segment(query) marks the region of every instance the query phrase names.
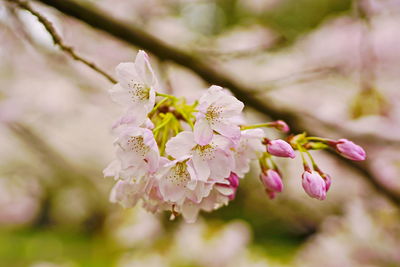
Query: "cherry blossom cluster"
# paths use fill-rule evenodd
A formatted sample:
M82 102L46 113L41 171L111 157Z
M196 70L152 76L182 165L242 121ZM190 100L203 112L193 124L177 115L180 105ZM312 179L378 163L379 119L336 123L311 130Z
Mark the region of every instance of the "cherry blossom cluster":
M274 161L274 157L296 158L295 150L299 150L303 158L305 171L302 178L304 190L310 196L321 200L325 199L331 182L330 176L322 172L314 162L308 150L333 147L345 157L355 160L365 159L364 149L345 139L336 141L303 135L290 136L287 142L283 140L269 140L261 128L268 127L287 133L290 129L284 121L277 121L255 125L246 125L242 115L244 104L223 88L213 85L194 103L188 104L185 99L161 93L159 84L145 52L139 51L134 63L122 63L117 66L116 71L118 83L110 90L111 99L123 107L125 111L119 120L112 126L117 137L114 142L116 157L103 172L105 176L115 177L116 182L109 199L127 208L134 206L140 201L147 210L154 212L166 210L171 212L171 217L181 214L187 222L194 222L200 210L211 211L222 207L235 198L240 179L249 171L251 161L258 160L261 168L260 178L269 197L273 198L283 190L281 173ZM309 154L313 162L312 171L304 159L303 153Z

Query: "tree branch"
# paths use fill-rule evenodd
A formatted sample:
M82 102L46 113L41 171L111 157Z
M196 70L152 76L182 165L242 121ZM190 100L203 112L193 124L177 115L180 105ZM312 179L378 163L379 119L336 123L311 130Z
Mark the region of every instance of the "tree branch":
M274 119L280 119L284 120L290 124L294 132L300 132L307 131L309 134L314 135L314 125L311 129L304 122L299 115L281 109L273 99L266 97L260 98L250 93L253 89L234 80L220 70L214 67L202 59L167 44L136 27L124 23L106 15L101 11L92 7L86 6L74 0L36 0L53 7L65 14L74 17L91 26L107 33L132 45L140 47L152 53L162 60L170 60L191 70L210 84L216 84L228 88L241 100L258 111ZM385 196L395 204L400 205L400 197L397 193L390 190L379 183L376 177L369 171L367 162L360 163L349 161L335 154L336 157L346 165L365 177L374 188L380 193Z
M32 8L30 4L26 1L22 0L5 0L15 4L19 7L29 12L38 19L39 22L44 26L46 30L50 35L55 45L59 46L61 50L62 50L69 55L74 59L83 63L106 78L112 83L116 83L116 80L104 71L98 67L93 63L80 56L76 53L72 47L65 44L60 36L57 32L52 23L45 17L37 11Z

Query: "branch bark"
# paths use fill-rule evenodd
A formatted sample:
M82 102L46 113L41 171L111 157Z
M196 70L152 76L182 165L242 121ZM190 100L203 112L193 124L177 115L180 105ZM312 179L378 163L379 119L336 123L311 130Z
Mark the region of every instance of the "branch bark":
M41 23L52 38L54 44L58 46L62 50L73 58L73 59L81 62L100 74L113 83L116 83L116 80L96 65L90 61L77 54L71 46L66 45L63 41L61 37L57 32L53 25L48 19L31 7L28 1L21 0L5 0L14 3L19 7L29 12L38 19L39 22Z
M311 135L318 135L309 126L304 123L298 114L279 108L273 100L267 97L259 98L254 94L248 93L256 90L234 80L222 71L213 67L212 64L208 64L203 59L171 46L154 37L140 29L104 14L105 13L91 6L85 5L74 0L36 0L53 7L66 15L74 17L95 28L103 31L129 44L140 47L150 52L162 60L169 60L189 69L198 75L207 82L211 84L216 84L230 89L235 95L249 106L273 119L282 119L289 123L294 132L301 132L306 131ZM396 205L400 205L400 196L395 192L382 185L368 168L368 162L360 163L352 162L334 154L341 162L366 178L366 179L375 190L385 196Z

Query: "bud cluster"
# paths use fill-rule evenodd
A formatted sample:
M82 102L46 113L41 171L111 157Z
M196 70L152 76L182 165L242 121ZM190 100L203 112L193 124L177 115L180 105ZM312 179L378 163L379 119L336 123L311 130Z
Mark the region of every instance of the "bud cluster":
M341 155L359 161L365 152L353 143L344 139L336 141L322 139L316 142L303 135L291 136L288 142L281 140L269 140L261 127L271 127L286 133L290 130L286 123L282 121L246 126L242 114L244 104L221 87L213 85L194 104L188 104L185 99L160 93L158 82L145 52L139 51L134 63L120 63L116 69L118 82L110 91L111 98L126 110L122 117L114 124L113 129L117 136L114 142L116 157L104 171L104 175L114 177L116 183L111 192L110 201L119 203L124 207L132 207L140 201L147 210L154 212L167 210L172 212L171 218L181 214L188 223L195 221L200 210L211 211L222 207L235 198L239 184L239 179L244 177L252 160L258 159L261 169L261 180L268 195L271 199L284 190L280 172L273 159L274 156L294 158L296 148L303 155L310 145L320 143L320 147L334 147ZM320 171L314 163L312 172L305 161L306 170L303 176L303 187L312 198L325 199L330 177Z
M324 172L320 169L309 151L310 150L320 150L329 148L333 149L342 156L349 159L357 161L361 161L366 159L366 154L363 148L346 139L332 140L319 137L308 137L305 133L294 136L290 136L288 139L291 145L300 152L302 158L304 170L302 177L302 185L304 190L310 197L321 200L326 200L326 195L331 186L332 181L330 175ZM304 155L305 153L310 159L312 168L311 169Z

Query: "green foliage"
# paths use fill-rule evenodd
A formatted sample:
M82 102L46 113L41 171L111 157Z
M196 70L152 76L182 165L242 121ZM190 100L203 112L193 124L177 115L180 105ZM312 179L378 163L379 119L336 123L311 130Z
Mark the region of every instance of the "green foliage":
M315 28L328 17L344 12L351 10L351 0L285 0L283 3L261 16L264 24L274 29L283 36L286 41L290 43L297 39L301 35Z
M60 264L66 264L66 266L104 267L111 266L114 260L113 249L106 245L110 244L98 236L94 238L92 236L84 235L79 232L63 231L52 229L41 230L39 229L26 229L24 230L6 231L2 230L0 233L0 266L10 266L17 267L28 266L35 263L42 262L48 262Z

